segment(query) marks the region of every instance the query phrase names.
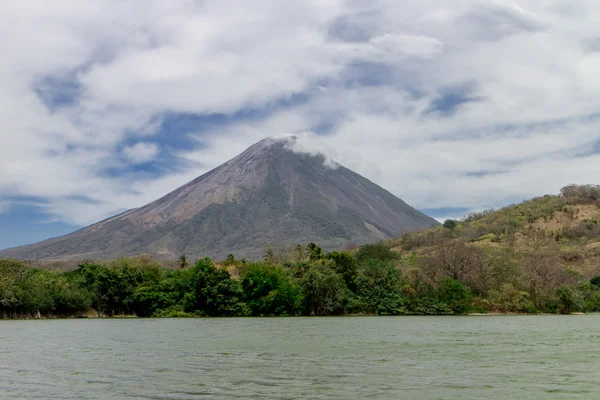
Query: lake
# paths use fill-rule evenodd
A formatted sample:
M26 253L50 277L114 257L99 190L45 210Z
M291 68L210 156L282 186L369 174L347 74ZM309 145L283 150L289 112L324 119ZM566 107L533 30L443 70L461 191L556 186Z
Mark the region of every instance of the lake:
M578 316L385 317L185 319L123 319L0 321L0 399L352 399L587 399L600 397L600 315Z

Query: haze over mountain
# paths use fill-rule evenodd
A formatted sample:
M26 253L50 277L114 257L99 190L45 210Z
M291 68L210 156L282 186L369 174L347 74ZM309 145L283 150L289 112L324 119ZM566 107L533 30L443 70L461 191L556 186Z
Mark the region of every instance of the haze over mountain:
M317 242L326 249L342 248L350 243L360 244L394 237L401 233L437 225L437 221L418 211L387 191L363 177L340 165L327 163L323 156L294 151L295 137L262 140L231 160L146 206L128 211L65 236L2 251L0 256L28 259L72 259L95 258L103 259L146 253L165 258L175 258L182 254L192 257L208 256L218 259L232 253L237 257L260 258L266 246Z

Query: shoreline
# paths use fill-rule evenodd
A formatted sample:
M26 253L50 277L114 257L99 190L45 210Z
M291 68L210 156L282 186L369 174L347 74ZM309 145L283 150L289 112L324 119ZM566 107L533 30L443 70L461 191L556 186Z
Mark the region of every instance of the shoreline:
M99 314L87 316L42 316L38 317L30 316L23 316L12 318L0 318L0 321L23 321L46 320L98 320L102 319L106 320L115 319L225 319L238 318L253 319L294 318L315 318L332 317L336 318L353 317L466 317L499 316L552 316L593 315L599 313L593 313L575 312L563 314L559 313L529 313L507 312L492 312L488 313L449 314L423 314L383 315L352 314L344 315L318 316L223 316L219 317L203 316L191 316L179 317L175 316L155 317L140 317L136 315L122 315L108 316Z

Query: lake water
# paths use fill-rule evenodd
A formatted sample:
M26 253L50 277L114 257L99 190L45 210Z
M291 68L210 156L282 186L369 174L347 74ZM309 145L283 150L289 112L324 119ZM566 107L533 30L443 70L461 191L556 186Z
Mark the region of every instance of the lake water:
M579 316L374 317L243 319L142 319L0 321L0 399L336 399L583 399L600 398L600 315Z

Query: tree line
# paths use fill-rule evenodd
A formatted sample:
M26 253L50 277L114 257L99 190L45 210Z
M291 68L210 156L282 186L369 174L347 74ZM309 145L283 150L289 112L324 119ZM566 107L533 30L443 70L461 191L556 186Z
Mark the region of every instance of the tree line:
M583 310L600 311L600 277L587 281L575 273L562 271L547 260L536 258L524 260L523 268L499 251L489 251L457 241L440 243L422 255L403 255L392 249L389 242L365 245L352 252L325 252L314 243L298 247L283 255L267 249L262 262L248 262L231 256L218 264L207 258L191 262L184 256L180 257L178 270L166 268L151 257L124 258L104 263L83 263L74 271L60 272L34 268L15 260L0 260L0 317L8 318L31 317L69 317L86 316L95 311L102 316L133 315L142 317L352 315L436 315L494 311L507 312L567 312Z

